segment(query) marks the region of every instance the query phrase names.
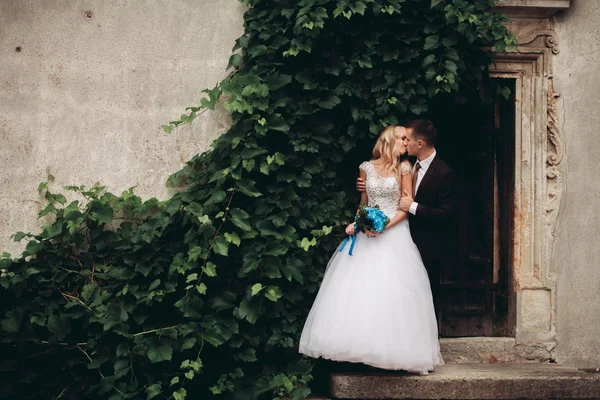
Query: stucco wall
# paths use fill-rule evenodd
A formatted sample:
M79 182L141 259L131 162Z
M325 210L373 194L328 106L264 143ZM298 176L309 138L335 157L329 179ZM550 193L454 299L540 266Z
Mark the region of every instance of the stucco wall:
M553 268L558 274L557 299L557 356L560 363L600 367L600 171L600 1L573 0L569 11L556 15L556 29L560 43L560 52L554 59L555 90L560 94L560 106L566 145L566 158L561 165L564 182L564 190L558 228L558 236L554 249Z
M15 231L37 231L37 212L42 205L36 191L37 185L50 173L56 177L55 186L101 183L115 193L136 185L137 192L144 197L166 198L169 194L163 182L195 154L206 149L213 139L225 130L229 120L227 113L205 114L191 126L184 127L167 136L159 126L178 117L186 106L196 105L203 89L212 86L226 75L225 69L235 40L242 32L244 6L237 0L165 0L153 1L131 0L1 0L0 5L0 251L17 252L21 247L7 239Z

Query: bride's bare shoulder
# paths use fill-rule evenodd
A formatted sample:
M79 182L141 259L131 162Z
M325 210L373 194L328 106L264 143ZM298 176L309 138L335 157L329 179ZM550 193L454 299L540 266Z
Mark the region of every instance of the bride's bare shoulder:
M370 160L362 162L359 166L359 170L360 169L366 172L372 165L372 162Z
M403 161L402 161L400 166L400 170L402 174L406 174L412 171L412 165L409 160L405 160Z

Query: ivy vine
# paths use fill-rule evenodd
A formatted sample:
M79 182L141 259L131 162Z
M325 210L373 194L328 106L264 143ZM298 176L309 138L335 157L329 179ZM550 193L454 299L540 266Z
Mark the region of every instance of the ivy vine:
M250 0L244 18L245 33L237 41L228 65L232 73L178 120L163 127L169 132L215 106L220 98L233 117L232 127L214 142L210 151L197 155L168 181L181 189L167 201L143 200L130 189L117 196L102 188L68 187L81 200L69 202L46 182L38 188L49 204L39 215L52 215L55 221L36 234L18 232L13 239L28 241L23 255L14 258L5 253L0 260L0 325L2 354L5 361L0 392L16 398L126 399L259 398L302 398L310 393L312 363L296 354L297 341L326 265L342 234L340 227L349 219L358 199L352 187L358 163L366 157L373 137L383 126L426 113L429 101L441 93L454 93L485 78L493 47L497 51L515 51L516 41L503 25L505 18L494 11L494 0Z

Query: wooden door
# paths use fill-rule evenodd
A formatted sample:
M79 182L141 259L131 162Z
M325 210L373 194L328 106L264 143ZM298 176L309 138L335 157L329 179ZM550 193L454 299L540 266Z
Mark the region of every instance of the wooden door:
M510 287L511 266L510 243L512 239L511 219L512 211L514 164L514 101L495 94L482 99L480 93L446 100L445 104L437 104L434 109L438 131L437 149L440 155L455 171L459 179L458 198L457 255L442 267L439 322L441 335L445 337L476 336L514 336L513 304ZM501 85L512 84L514 90L514 81L505 80Z

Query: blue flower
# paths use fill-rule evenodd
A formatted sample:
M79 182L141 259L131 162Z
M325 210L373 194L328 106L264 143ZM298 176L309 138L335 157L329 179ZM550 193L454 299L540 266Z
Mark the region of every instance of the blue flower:
M380 209L372 207L364 207L367 214L367 218L371 223L374 231L378 233L382 232L385 228L389 220L387 216Z
M380 210L378 206L374 206L370 207L362 206L359 210L357 214L356 219L357 231L363 231L366 229L379 233L383 232L385 228L389 222L389 218Z

